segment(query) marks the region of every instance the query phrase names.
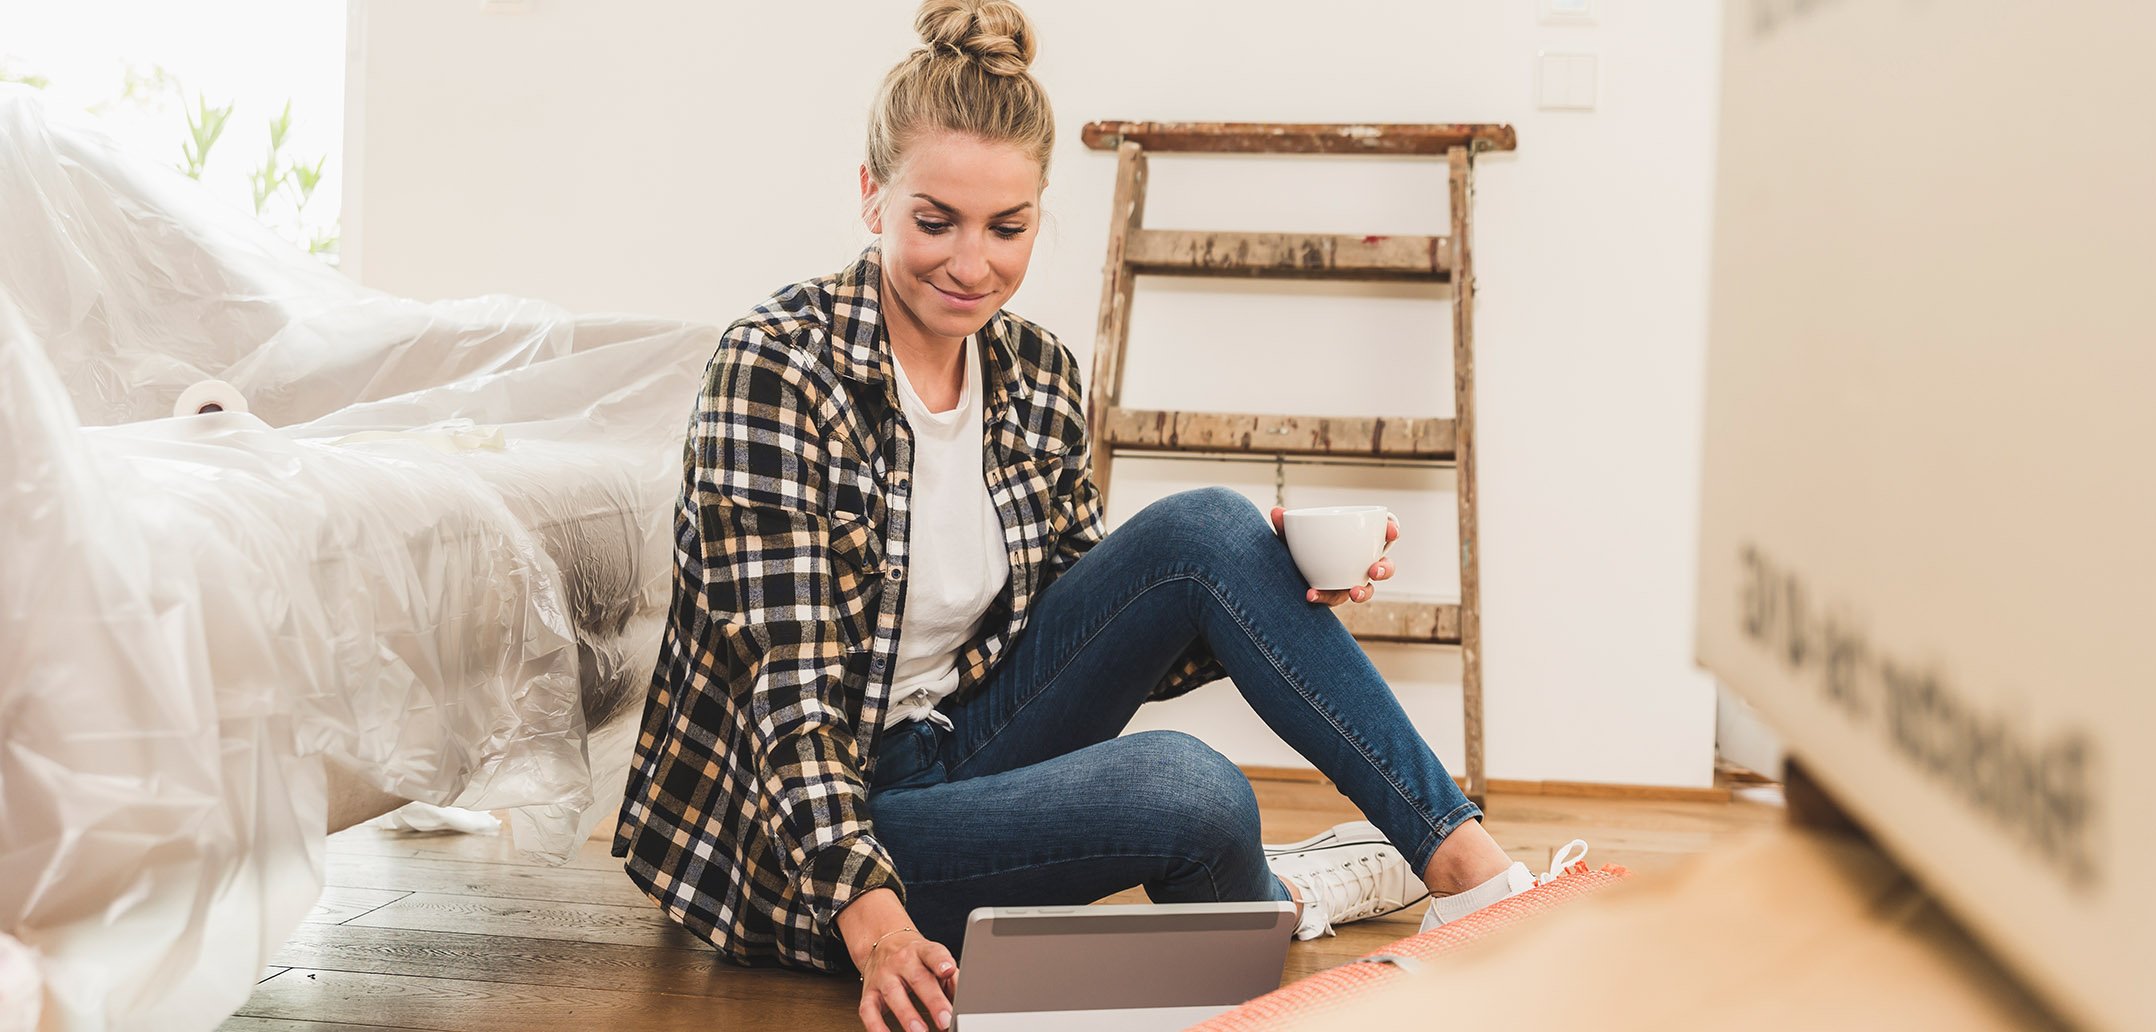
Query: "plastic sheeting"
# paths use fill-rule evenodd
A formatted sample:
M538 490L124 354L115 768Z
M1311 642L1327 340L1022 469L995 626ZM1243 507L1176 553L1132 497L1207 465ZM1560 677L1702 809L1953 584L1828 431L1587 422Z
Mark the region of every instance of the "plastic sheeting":
M170 171L122 154L96 131L50 121L32 91L0 86L0 594L0 931L35 954L46 1029L209 1029L245 999L262 966L320 895L327 767L409 800L510 813L519 846L558 857L574 848L593 794L586 729L641 702L670 585L670 514L695 380L719 340L714 327L619 317L573 317L543 303L503 297L423 304L360 288ZM224 379L246 396L250 411L164 418L189 385Z

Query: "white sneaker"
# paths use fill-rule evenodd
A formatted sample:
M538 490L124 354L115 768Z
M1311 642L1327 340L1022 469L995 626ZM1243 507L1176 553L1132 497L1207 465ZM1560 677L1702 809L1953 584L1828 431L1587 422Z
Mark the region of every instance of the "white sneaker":
M1346 840L1384 841L1384 835L1367 820L1338 824L1316 835L1297 842L1284 844L1265 844L1263 848L1267 856L1271 857L1329 847Z
M1409 907L1427 896L1426 888L1398 850L1366 822L1350 822L1305 842L1317 842L1309 848L1267 857L1271 871L1295 887L1303 902L1303 913L1296 930L1296 938L1306 940L1332 933L1333 926L1387 915Z
M1562 848L1553 859L1550 870L1538 876L1531 874L1523 863L1515 862L1502 873L1469 890L1433 899L1420 926L1420 931L1428 931L1445 923L1458 920L1487 906L1554 880L1573 864L1583 861L1589 849L1584 840L1575 839Z

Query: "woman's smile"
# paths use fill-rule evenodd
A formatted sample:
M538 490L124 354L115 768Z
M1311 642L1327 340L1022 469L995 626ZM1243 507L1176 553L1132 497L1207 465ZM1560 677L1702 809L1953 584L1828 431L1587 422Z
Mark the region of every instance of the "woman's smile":
M982 301L990 296L988 292L968 294L954 291L929 283L931 287L936 290L950 308L963 312L970 312L981 306Z

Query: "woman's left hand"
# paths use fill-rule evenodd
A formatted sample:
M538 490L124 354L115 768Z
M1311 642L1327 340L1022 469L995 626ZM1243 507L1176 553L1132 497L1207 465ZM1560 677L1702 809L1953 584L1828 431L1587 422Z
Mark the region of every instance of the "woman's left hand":
M1374 582L1390 579L1396 567L1390 558L1381 556L1369 569L1366 584L1345 590L1322 591L1313 588L1306 591L1306 601L1334 606L1350 601L1359 603L1369 601L1374 595ZM1284 507L1276 506L1271 509L1270 518L1276 534L1284 539ZM1399 528L1395 519L1388 515L1385 541L1387 549L1399 537Z

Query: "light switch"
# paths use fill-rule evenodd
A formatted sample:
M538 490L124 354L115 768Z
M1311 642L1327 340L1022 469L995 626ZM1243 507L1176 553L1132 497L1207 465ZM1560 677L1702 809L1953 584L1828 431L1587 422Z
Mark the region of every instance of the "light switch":
M1598 100L1598 56L1594 54L1542 52L1538 56L1537 91L1537 107L1548 110L1595 110Z

